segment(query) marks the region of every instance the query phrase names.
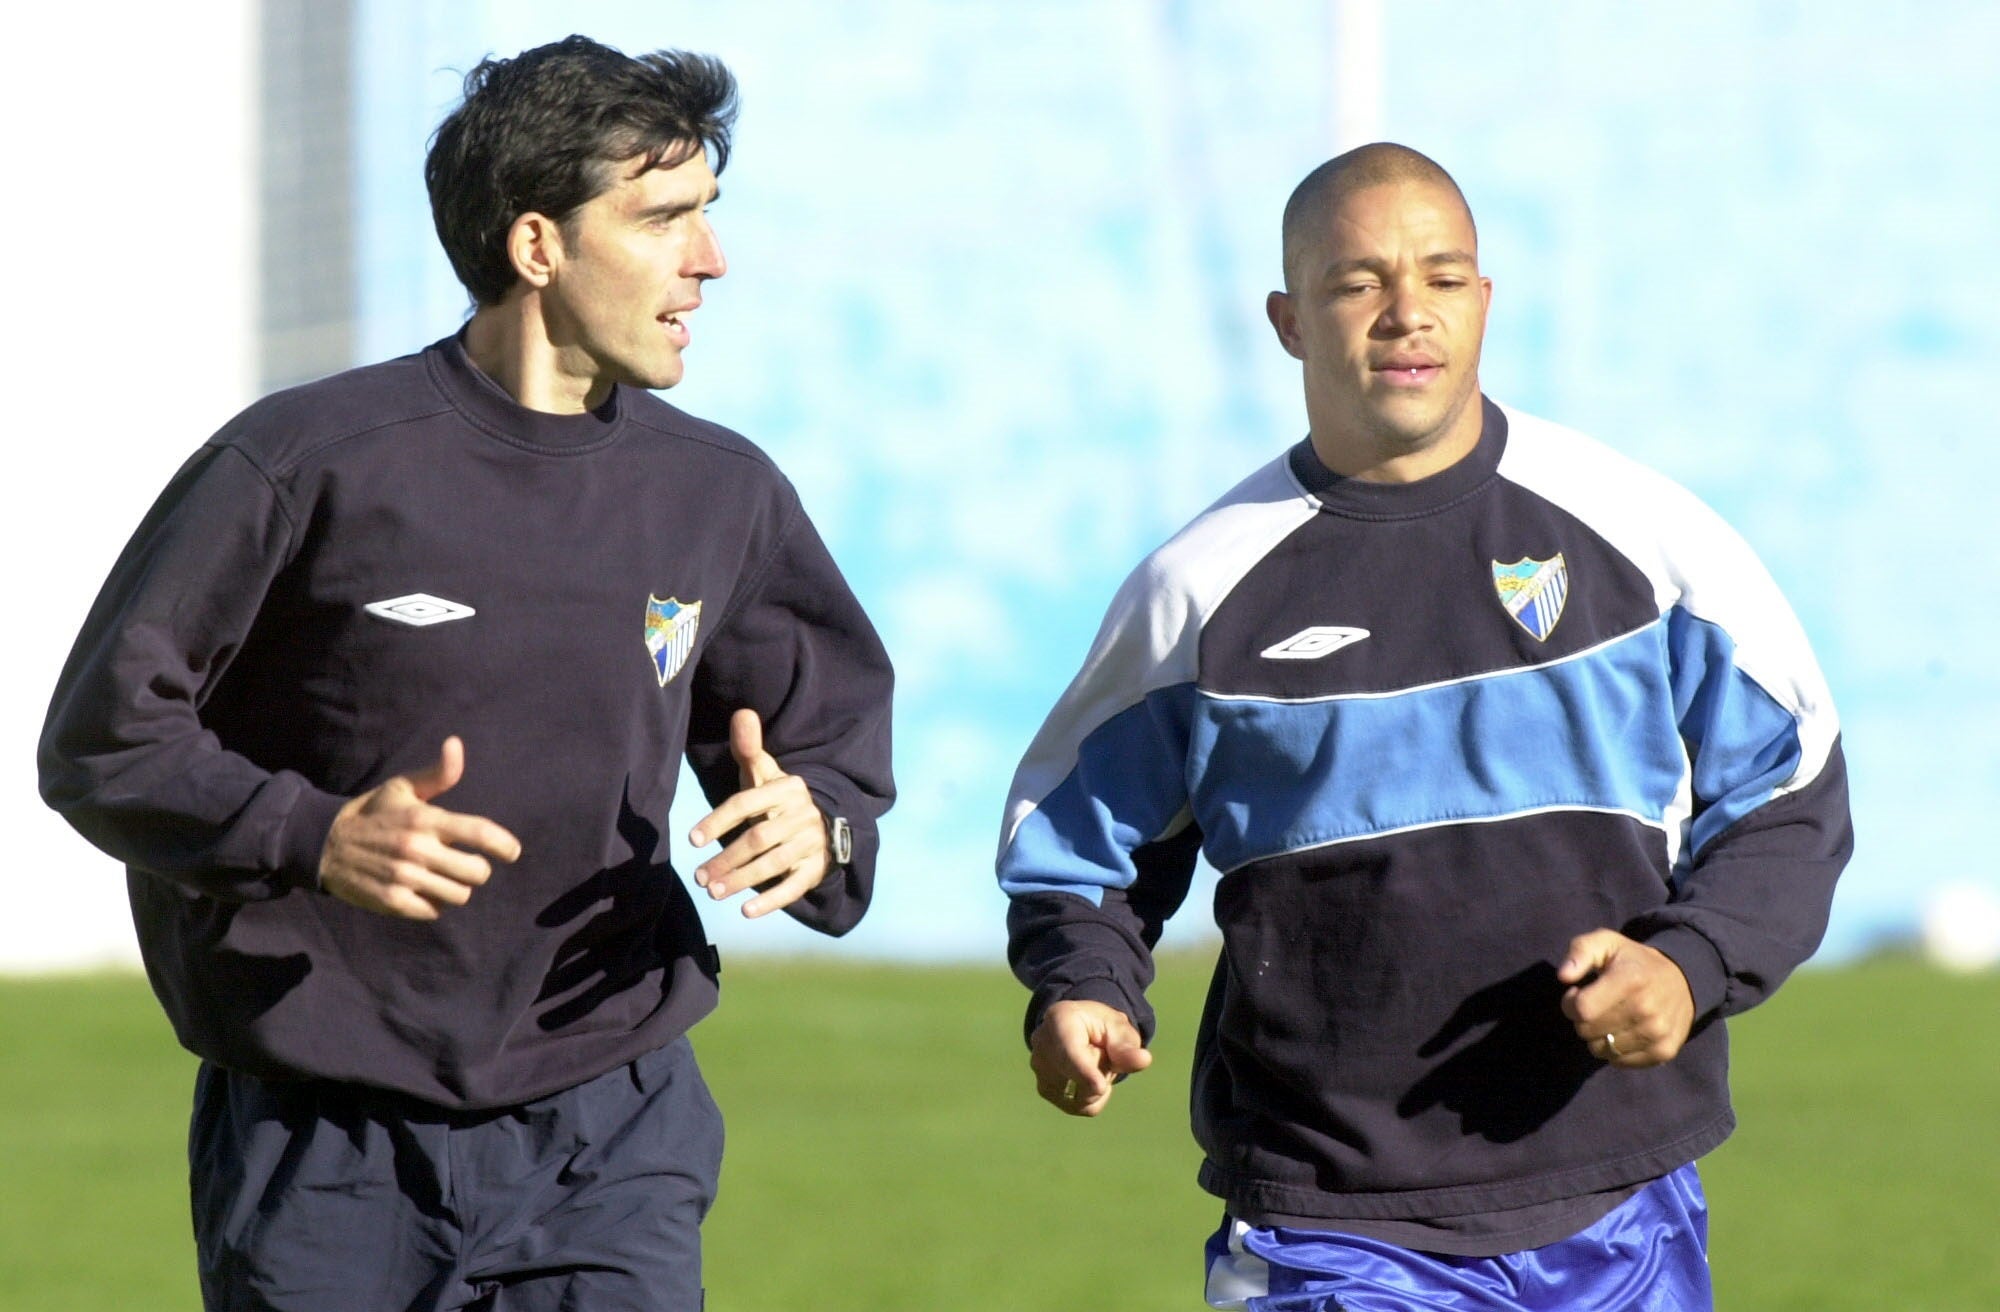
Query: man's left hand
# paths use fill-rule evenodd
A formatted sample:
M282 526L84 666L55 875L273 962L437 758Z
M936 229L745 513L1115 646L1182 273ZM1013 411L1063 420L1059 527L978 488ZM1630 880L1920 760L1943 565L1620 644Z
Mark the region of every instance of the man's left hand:
M745 917L756 918L791 904L820 884L831 867L825 819L800 777L786 773L763 746L761 720L755 710L736 710L730 721L730 746L739 768L740 790L702 819L690 833L689 842L699 848L747 825L723 850L694 869L694 879L717 901L754 886L759 894L741 907Z
M1687 981L1671 957L1613 930L1599 929L1574 938L1558 971L1558 980L1567 986L1561 1006L1592 1054L1614 1066L1635 1069L1661 1065L1675 1058L1689 1035L1694 1019L1694 1005Z

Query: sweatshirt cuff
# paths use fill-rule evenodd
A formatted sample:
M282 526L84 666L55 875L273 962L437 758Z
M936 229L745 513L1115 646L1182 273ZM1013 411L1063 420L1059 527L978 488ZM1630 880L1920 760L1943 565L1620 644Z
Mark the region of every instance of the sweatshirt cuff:
M811 797L824 822L830 826L835 819L846 820L851 849L847 862L837 862L829 849L829 870L821 883L786 909L810 929L839 938L853 928L865 913L872 897L874 868L879 839L871 815L858 809L858 795L851 789L830 789L814 771L800 770Z
M1689 987L1697 1020L1710 1015L1722 1005L1727 992L1728 974L1720 953L1706 937L1685 925L1677 924L1665 927L1639 940L1670 958L1681 971Z
M1095 976L1073 982L1044 984L1033 991L1024 1024L1024 1038L1030 1042L1048 1008L1061 1001L1091 1001L1113 1008L1126 1016L1150 1043L1152 1036L1152 1017L1149 1009L1142 1007L1135 1008L1132 1000L1116 980L1108 976Z
M279 889L318 890L320 865L332 823L349 799L322 791L300 779L299 793L285 822L278 859L278 867L272 877L272 884Z

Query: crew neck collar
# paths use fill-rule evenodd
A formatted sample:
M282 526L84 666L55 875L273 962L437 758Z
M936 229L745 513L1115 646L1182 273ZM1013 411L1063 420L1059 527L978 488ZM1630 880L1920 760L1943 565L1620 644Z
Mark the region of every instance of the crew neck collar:
M1333 472L1319 459L1308 436L1289 452L1290 469L1301 484L1328 512L1362 518L1394 519L1433 513L1477 490L1495 474L1507 440L1507 420L1502 410L1482 394L1482 428L1475 447L1456 463L1425 478L1409 483L1383 483L1356 479Z
M624 425L624 387L617 384L594 410L575 414L557 414L524 407L469 359L462 331L435 344L424 353L431 376L454 406L485 431L503 441L523 448L569 453L593 449L615 440Z

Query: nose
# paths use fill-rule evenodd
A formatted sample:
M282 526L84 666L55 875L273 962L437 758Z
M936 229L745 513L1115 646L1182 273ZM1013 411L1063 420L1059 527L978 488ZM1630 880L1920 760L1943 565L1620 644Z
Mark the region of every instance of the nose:
M703 216L688 248L682 271L685 276L706 279L720 278L727 272L727 262L712 224Z
M1388 285L1389 296L1378 322L1378 331L1384 336L1402 336L1430 326L1430 307L1423 283L1415 279L1397 278Z

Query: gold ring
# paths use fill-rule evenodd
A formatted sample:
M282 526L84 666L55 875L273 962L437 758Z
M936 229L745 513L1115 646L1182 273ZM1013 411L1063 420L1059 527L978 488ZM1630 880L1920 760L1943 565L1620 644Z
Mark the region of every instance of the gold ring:
M1608 1055L1614 1057L1618 1055L1618 1051L1615 1039L1615 1035L1611 1033L1606 1033L1603 1037L1603 1041L1606 1047Z
M1067 1079L1062 1091L1062 1097L1065 1102L1074 1102L1077 1095L1077 1081L1073 1078Z

